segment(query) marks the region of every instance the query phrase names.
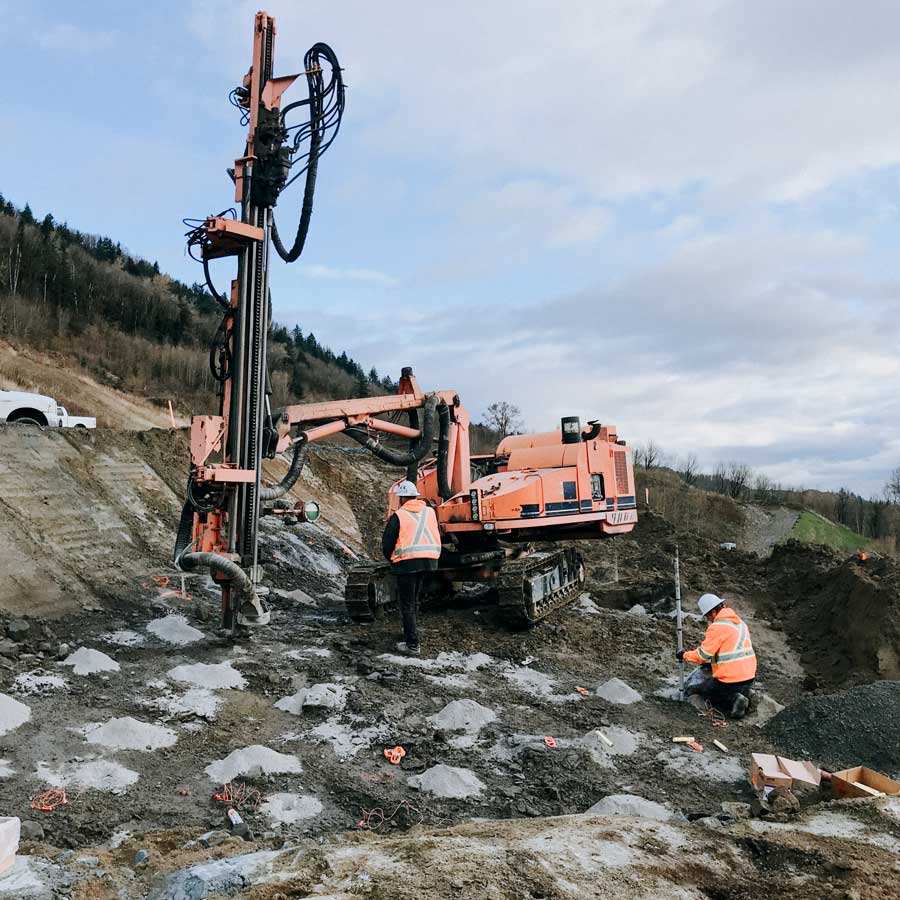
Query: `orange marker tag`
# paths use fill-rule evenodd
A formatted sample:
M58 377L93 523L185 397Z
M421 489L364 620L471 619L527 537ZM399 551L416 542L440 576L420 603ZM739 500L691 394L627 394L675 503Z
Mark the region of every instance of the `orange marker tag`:
M586 697L590 695L590 691L582 687L576 687L575 690L581 695Z
M393 748L385 748L383 752L386 759L393 765L397 765L400 763L401 759L405 757L406 753L405 749L402 746L398 745Z
M546 736L544 739L546 746L551 749L557 749L557 743L552 736Z
M695 741L687 742L687 746L691 747L694 750L698 752L703 752L703 746L699 743Z

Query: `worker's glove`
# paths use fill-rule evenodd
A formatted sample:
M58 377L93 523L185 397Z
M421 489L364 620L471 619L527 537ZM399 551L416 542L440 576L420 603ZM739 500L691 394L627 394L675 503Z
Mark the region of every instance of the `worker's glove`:
M676 658L679 662L683 660L685 651L680 649L676 651Z

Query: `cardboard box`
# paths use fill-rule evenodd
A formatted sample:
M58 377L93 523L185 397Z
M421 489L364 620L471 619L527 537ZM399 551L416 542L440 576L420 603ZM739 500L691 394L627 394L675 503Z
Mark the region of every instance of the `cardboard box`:
M781 769L792 778L792 782L796 782L800 781L818 788L821 782L821 773L818 767L813 763L809 761L796 761L778 756L776 758Z
M14 864L19 844L21 823L19 817L0 817L0 874L4 873Z
M782 771L777 759L774 755L757 753L751 753L751 782L757 790L761 790L764 786L779 786L790 787L792 781L791 777Z
M900 783L866 767L859 766L852 768L832 773L832 788L835 794L840 797L852 798L877 796L879 793L892 796L900 795Z
M797 761L769 754L753 753L751 757L751 781L756 789L760 790L767 786L791 788L796 781L818 787L821 780L820 770L814 763L807 761Z

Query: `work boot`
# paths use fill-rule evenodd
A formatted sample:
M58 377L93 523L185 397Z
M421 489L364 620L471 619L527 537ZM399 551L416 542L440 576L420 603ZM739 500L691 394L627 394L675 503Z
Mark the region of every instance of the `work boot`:
M396 647L402 655L409 656L420 656L420 649L418 644L413 645L409 645L405 642L399 642Z
M731 719L740 719L744 717L749 707L749 699L744 695L739 693L735 696L730 715Z

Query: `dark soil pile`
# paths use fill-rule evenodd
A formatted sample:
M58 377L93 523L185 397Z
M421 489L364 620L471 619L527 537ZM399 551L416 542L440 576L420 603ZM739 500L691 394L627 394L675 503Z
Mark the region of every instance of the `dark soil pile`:
M892 559L872 559L862 564L855 556L848 558L822 547L811 547L793 541L776 548L767 568L773 604L768 611L773 622L781 623L802 653L804 665L825 684L837 685L871 680L875 678L900 679L900 565Z
M847 690L841 693L806 697L781 712L768 723L766 730L772 741L787 757L811 760L832 771L863 765L893 777L900 777L900 681L881 681Z

